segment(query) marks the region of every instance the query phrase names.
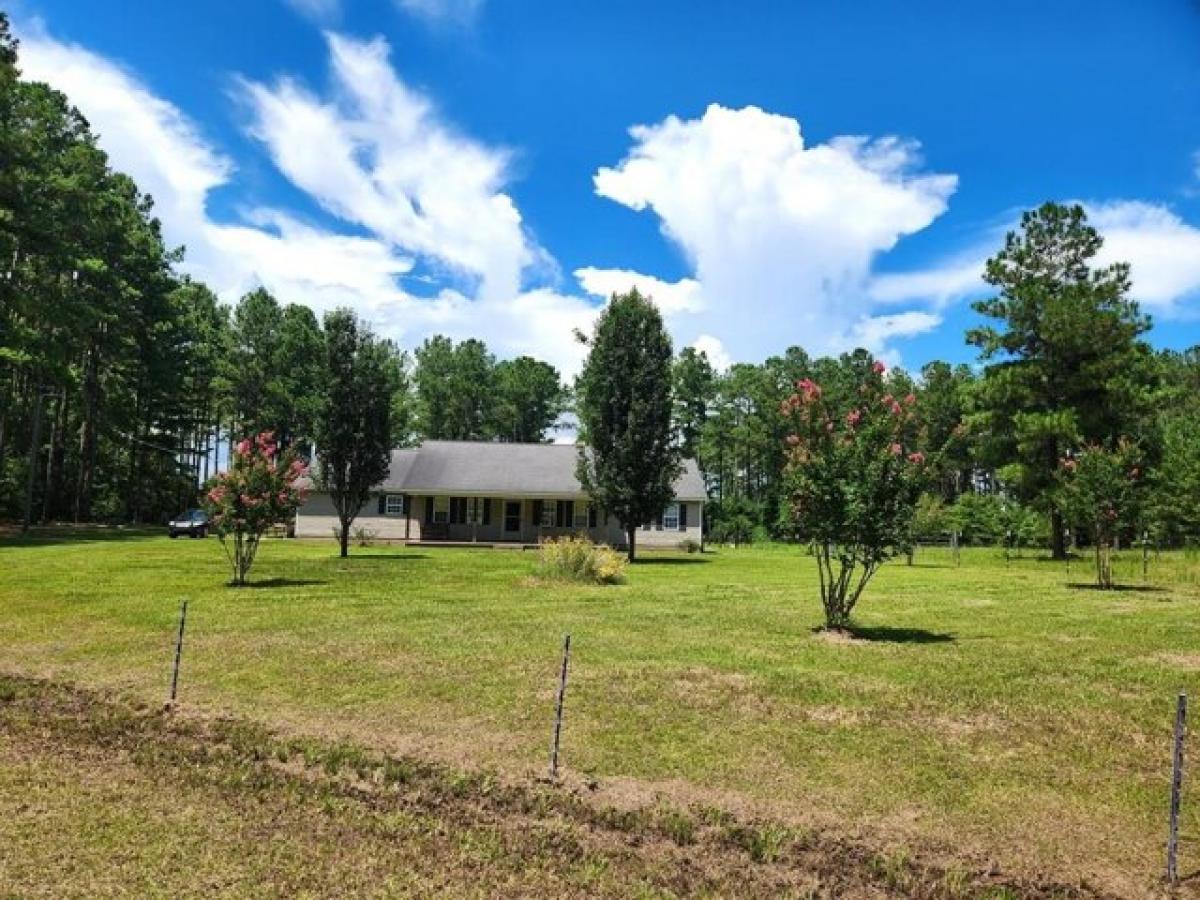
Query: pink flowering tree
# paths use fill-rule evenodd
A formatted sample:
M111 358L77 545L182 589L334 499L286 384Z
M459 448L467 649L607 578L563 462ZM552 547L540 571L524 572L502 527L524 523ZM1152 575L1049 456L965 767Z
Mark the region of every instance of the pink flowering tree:
M233 449L229 468L208 481L203 503L232 567L234 587L245 585L262 537L272 526L289 520L304 497L298 482L307 475L307 466L289 450L280 452L271 432L263 432L253 439L243 439Z
M915 395L896 397L889 393L885 378L886 366L877 361L868 369L857 371L838 396L829 396L820 385L806 378L796 383L796 392L782 403L782 412L792 426L786 439L788 508L794 533L811 542L819 567L821 596L828 630L846 630L850 625L852 612L868 582L885 561L905 550L925 474L925 456L915 446Z
M1121 528L1132 525L1136 520L1145 482L1139 447L1123 438L1114 449L1098 446L1090 446L1059 461L1057 498L1059 505L1071 523L1093 543L1098 587L1108 589L1115 587L1112 569L1112 550Z

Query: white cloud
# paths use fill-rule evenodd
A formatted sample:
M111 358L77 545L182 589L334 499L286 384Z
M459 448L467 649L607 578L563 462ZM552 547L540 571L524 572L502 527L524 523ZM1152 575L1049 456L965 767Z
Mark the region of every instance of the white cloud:
M895 246L900 237L922 230L942 213L956 186L956 176L918 173L918 145L892 138L843 137L807 148L796 120L751 107L735 110L712 104L699 119L685 120L672 116L658 124L631 128L635 147L617 167L599 169L594 178L597 193L636 210L650 209L660 218L663 234L679 246L694 266L698 295L685 314L671 316L677 331L720 335L731 356L741 360L759 359L793 342L816 352L829 352L863 336L882 339L902 333L886 326L866 327L875 303L868 286L873 259Z
M1168 315L1179 312L1184 303L1200 292L1200 229L1187 223L1166 206L1136 201L1117 201L1087 204L1089 221L1104 236L1104 244L1097 258L1099 265L1125 260L1131 264L1132 294L1150 312Z
M358 43L331 36L329 45L339 92L338 102L319 102L287 80L272 88L246 83L264 137L284 172L336 216L366 227L366 237L308 225L297 214L261 207L245 209L239 222L215 221L206 210L210 191L230 182L235 168L181 112L120 65L33 27L22 31L21 66L30 78L44 80L66 93L91 122L113 164L154 195L167 241L189 247L182 269L207 283L228 302L260 284L285 302L301 302L321 312L344 304L370 318L382 332L411 347L433 332L482 337L502 356L528 352L554 363L568 375L577 371L584 349L573 340L573 329L589 331L598 307L584 299L544 290L519 291L520 270L545 261L544 253L525 238L515 206L500 190L506 155L455 136L438 121L429 101L406 89L390 71L383 42ZM474 290L445 288L431 298L412 296L400 283L417 261L466 272Z
M494 299L512 295L519 291L522 271L540 258L540 251L525 237L519 212L510 197L502 192L509 155L456 134L440 120L429 100L400 81L389 63L389 46L380 38L366 42L330 34L328 40L335 88L327 100L315 96L287 77L272 86L242 81L243 92L252 109L252 133L263 142L280 171L334 215L357 224L406 251L428 255L479 283L479 296Z
M691 345L698 351L704 353L712 367L719 372L723 372L733 365L734 361L719 339L710 335L701 335Z
M699 283L693 279L685 278L673 283L665 282L657 278L628 270L585 267L575 271L574 275L587 293L607 300L614 294L627 292L634 287L642 294L651 297L664 315L682 312L699 312L703 306Z
M1132 295L1148 312L1167 317L1188 313L1187 305L1200 294L1200 229L1190 224L1165 205L1140 201L1116 200L1083 202L1090 223L1105 239L1093 265L1100 266L1126 261L1131 265ZM940 308L949 303L987 294L993 290L981 279L987 258L1002 248L1005 231L1018 229L1019 222L1011 219L1002 229L991 228L971 249L947 258L926 269L879 275L871 283L871 294L879 303L924 302Z
M473 21L482 9L485 0L394 0L399 8L432 24L468 24Z

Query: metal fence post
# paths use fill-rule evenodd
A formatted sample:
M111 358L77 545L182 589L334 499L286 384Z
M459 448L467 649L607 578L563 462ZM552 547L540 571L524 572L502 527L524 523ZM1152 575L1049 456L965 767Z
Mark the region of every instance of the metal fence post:
M560 747L561 730L569 661L571 638L570 634L566 634L564 638L563 653L557 695L550 761L549 774L552 780L557 779Z
M1167 847L1167 870L1166 875L1168 883L1173 886L1178 882L1177 856L1178 848L1178 824L1182 789L1184 740L1186 728L1187 696L1183 691L1178 696L1175 722L1169 821L1169 833Z
M176 701L179 672L186 620L188 600L182 602L172 673L170 695L168 706L173 707Z

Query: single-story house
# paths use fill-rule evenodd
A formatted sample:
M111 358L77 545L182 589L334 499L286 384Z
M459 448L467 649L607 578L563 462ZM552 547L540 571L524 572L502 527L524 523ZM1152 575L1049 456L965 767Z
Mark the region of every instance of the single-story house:
M573 445L500 443L461 441L426 441L418 447L394 450L388 476L358 515L353 527L369 529L379 540L473 542L533 544L547 537L584 533L596 541L623 547L627 539L617 521L591 502L575 474L579 449ZM686 540L701 541L706 486L694 460L688 460L674 485L675 499L636 533L638 547L674 547ZM329 494L314 490L297 512L295 533L299 537L331 537L339 523Z

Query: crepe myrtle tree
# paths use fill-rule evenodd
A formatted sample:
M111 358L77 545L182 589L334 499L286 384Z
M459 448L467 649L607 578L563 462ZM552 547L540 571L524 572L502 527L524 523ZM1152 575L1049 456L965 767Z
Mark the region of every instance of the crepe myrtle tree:
M232 586L243 586L256 557L262 535L273 526L289 521L304 498L304 492L298 484L307 474L307 465L290 450L280 452L272 432L264 431L252 439L247 438L234 445L229 470L218 474L207 483L203 503L232 567Z
M1113 449L1094 444L1064 457L1059 464L1057 500L1071 524L1088 536L1093 543L1098 587L1109 589L1115 586L1112 568L1112 549L1120 529L1136 522L1145 481L1139 448L1131 441L1122 438Z
M868 582L886 560L903 552L910 538L914 512L925 478L925 455L914 447L916 397L911 392L900 399L889 393L882 361L868 366L855 366L848 380L835 395L826 393L819 384L806 378L796 382L796 391L782 402L782 412L791 426L786 439L785 481L792 531L810 542L819 565L821 595L827 630L845 630L850 626L852 612Z

